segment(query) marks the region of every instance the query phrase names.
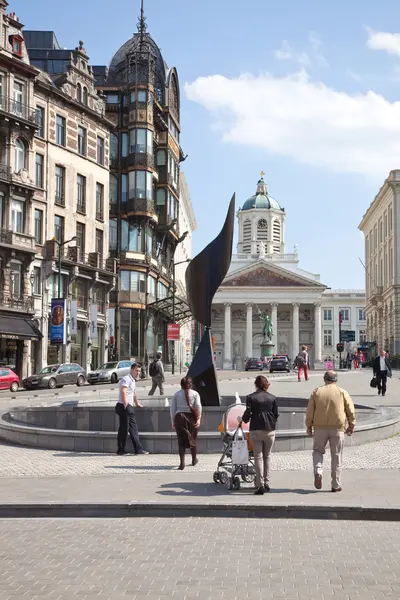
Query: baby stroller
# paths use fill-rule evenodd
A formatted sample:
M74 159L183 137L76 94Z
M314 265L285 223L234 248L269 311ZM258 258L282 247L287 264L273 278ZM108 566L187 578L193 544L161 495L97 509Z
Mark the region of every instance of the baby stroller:
M245 410L245 406L241 404L234 404L229 407L224 416L223 422L220 426L219 429L223 435L223 453L218 463L217 468L213 475L213 479L215 483L221 483L227 486L231 490L239 490L241 486L241 481L248 483L253 483L255 479L255 470L253 454L250 440L249 439L249 425L244 423L238 425L238 417L242 417ZM247 439L249 449L248 464L235 465L232 461L232 446L234 439Z

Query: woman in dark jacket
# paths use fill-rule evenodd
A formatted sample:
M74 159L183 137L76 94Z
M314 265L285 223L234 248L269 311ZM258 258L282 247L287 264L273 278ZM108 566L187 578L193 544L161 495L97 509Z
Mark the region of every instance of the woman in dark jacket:
M255 495L261 495L270 491L269 483L270 477L270 458L275 439L275 430L278 417L279 417L276 397L267 392L270 385L267 379L263 376L257 376L255 383L256 391L252 394L248 395L246 399L246 409L242 418L243 422L248 423L250 420L250 435L253 446L256 472L256 488Z

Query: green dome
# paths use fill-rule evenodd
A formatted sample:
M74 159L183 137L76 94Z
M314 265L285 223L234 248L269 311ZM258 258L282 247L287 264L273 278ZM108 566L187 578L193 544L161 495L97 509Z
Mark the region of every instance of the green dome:
M275 199L268 195L267 190L267 186L265 183L263 178L261 177L257 184L256 194L247 199L241 209L242 211L254 209L268 209L283 210L279 203Z

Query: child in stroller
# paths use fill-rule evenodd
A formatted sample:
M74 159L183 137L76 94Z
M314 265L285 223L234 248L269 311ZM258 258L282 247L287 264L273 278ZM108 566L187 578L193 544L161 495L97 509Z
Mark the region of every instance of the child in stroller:
M251 441L249 437L249 425L244 423L238 425L238 417L242 417L246 407L242 404L232 404L226 411L222 422L218 429L223 435L223 453L218 463L217 468L213 475L213 479L215 483L221 483L227 486L230 490L234 489L239 490L241 486L241 481L251 483L255 482L255 469ZM247 464L235 465L232 460L232 445L234 440L243 438L247 440L248 447L249 451Z

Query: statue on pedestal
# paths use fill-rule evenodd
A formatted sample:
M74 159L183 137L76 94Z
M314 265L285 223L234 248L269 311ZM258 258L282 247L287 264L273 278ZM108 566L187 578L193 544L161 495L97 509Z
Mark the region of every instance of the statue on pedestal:
M258 310L258 315L261 322L262 320L263 326L262 334L263 336L263 342L271 342L273 333L273 328L271 319L266 310L263 314L257 306Z

